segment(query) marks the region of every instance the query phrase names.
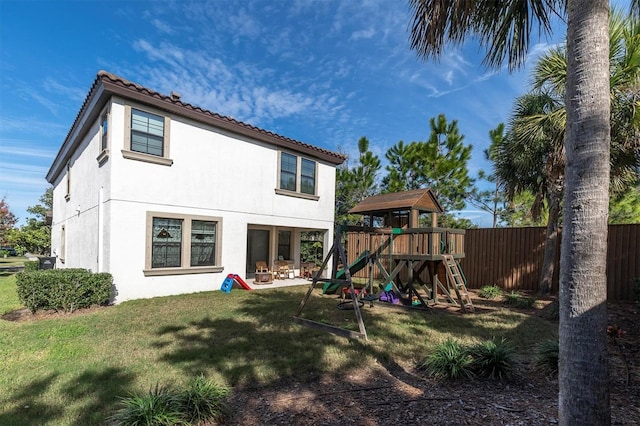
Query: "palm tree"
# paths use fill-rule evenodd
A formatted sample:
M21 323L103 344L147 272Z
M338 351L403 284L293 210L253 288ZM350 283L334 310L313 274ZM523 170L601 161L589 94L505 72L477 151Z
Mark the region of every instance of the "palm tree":
M533 92L518 98L510 127L511 137L508 144L504 144L496 165L498 174L502 177L510 194L522 190L528 190L537 195L532 208L534 216L539 213L543 198L547 201L549 212L544 259L539 288L541 293L548 293L552 284L557 243L560 202L563 193L565 160L564 155L563 136L566 123L566 112L564 101L567 71L566 52L563 46L549 51L536 62L533 74ZM612 103L611 124L611 174L610 191L613 196L621 193L634 185L638 178L638 166L640 162L638 138L638 120L633 117L636 112L638 79L640 67L640 40L638 36L639 20L613 11L610 22L610 87Z
M567 121L565 137L565 153L566 159L562 246L560 274L559 381L559 419L561 424L610 424L610 413L606 343L606 289L607 217L609 197L610 102L609 95L609 0L551 0L505 1L483 0L408 0L413 16L411 27L411 46L421 58L439 57L445 43L461 44L467 35L475 36L487 50L484 63L497 68L508 58L509 69L514 69L524 62L529 45L529 37L534 21L544 34L549 32L551 15L567 12L567 69L566 92Z
M509 125L509 136L500 147L494 162L495 169L510 200L518 193L528 191L536 196L530 210L535 221L539 219L546 199L548 210L548 216L543 265L540 279L539 292L545 294L551 290L554 271L554 262L556 255L561 200L563 192L565 166L563 136L566 120L562 100L551 93L538 91L520 96L516 101L513 115Z

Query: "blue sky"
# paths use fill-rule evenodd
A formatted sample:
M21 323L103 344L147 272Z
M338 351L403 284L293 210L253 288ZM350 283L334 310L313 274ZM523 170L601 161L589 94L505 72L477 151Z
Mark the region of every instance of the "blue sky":
M162 93L179 92L184 101L310 144L355 155L360 136L370 139L370 149L382 159L386 150L401 140L408 142L428 139L430 118L444 112L449 120L457 119L466 143L474 146L469 168L472 175L490 167L481 151L489 145L488 131L507 119L515 97L527 91L529 68L510 74L505 70L488 70L481 66L483 54L472 39L460 47L447 47L439 62L421 62L409 48L408 35L409 11L406 1L369 0L365 1L338 0L194 1L0 1L0 199L3 195L23 224L27 206L35 205L48 185L44 178L98 71L103 69ZM534 31L528 64L541 52L564 40L564 24L556 21L552 37L539 39ZM463 214L483 226L491 222L471 209Z

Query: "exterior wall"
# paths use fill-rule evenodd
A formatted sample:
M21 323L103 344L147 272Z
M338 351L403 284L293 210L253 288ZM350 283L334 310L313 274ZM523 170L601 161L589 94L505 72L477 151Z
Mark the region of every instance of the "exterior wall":
M65 176L61 176L55 186L52 240L59 256L61 225L66 227L66 260L60 267L80 267L112 273L117 290L116 301L219 289L227 274L236 273L245 277L247 245L247 230L250 225L262 225L293 230L294 241L299 242L299 229L328 230L326 238L331 242L334 215L335 167L308 157L317 162L316 181L318 200L277 194L279 154L277 148L256 141L240 140L235 136L171 115L169 150L173 165L167 166L122 157L125 140L125 100L112 98L110 109L109 134L109 158L100 166L96 159L100 153L100 130L98 121L74 156L72 164L72 191L70 201L65 201ZM149 211L223 218L219 229L222 272L155 276L145 276L146 230L147 215ZM299 248L295 243L291 253L298 258ZM141 107L147 111L158 114L163 112Z
M54 183L53 198L52 237L52 255L57 257L56 264L58 268L85 268L95 272L99 272L99 255L102 237L99 233L100 211L99 201L101 192L109 189L109 163L100 166L96 159L100 153L100 131L99 124L97 120L69 161L70 171L63 172ZM69 193L67 197L67 172L70 180ZM66 245L61 239L64 225ZM63 247L65 252L62 260L62 254Z

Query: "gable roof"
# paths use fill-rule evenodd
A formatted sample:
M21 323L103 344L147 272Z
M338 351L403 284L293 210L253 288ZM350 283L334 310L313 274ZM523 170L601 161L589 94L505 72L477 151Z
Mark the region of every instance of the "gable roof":
M409 210L418 210L424 212L431 212L442 213L444 211L431 189L419 189L394 193L382 194L368 197L348 211L349 213L356 214L361 214L377 216L384 216L390 212Z
M140 103L233 133L242 136L272 145L294 151L336 165L343 163L347 156L283 136L234 119L193 105L182 101L174 94L168 96L142 86L106 71L99 71L93 83L46 177L51 184L62 170L75 149L97 118L102 108L112 96L119 96L126 99L134 100Z

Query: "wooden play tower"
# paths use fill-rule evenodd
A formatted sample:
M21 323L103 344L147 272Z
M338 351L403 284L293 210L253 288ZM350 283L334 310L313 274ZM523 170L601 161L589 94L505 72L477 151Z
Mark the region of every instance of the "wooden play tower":
M407 299L418 298L423 305L438 303L439 297L444 297L448 303L460 306L464 312L473 311L473 305L469 297L463 272L457 260L465 258L464 247L465 230L438 227L438 214L445 212L430 188L385 194L368 197L348 212L362 215L368 226L362 227L346 227L347 244L346 248L347 262L352 263L363 253L372 253L378 270L370 271L363 269L351 275L363 278L372 273L377 275L373 277L392 284L395 290Z

